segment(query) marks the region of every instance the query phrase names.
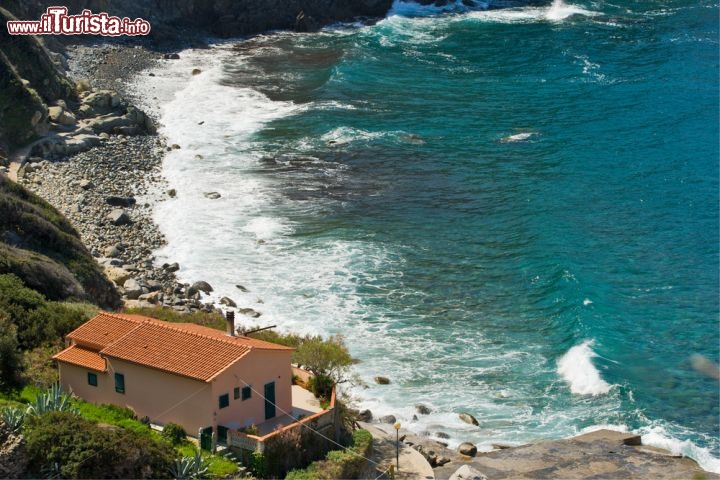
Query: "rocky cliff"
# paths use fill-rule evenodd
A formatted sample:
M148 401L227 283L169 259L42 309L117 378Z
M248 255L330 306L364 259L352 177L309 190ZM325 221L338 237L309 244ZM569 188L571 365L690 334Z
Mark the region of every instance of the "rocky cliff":
M77 233L60 213L44 201L17 184L0 175L0 274L13 273L20 277L27 286L41 293L50 300L78 299L92 302L106 308L117 308L120 303L119 295L111 283L102 273L99 266L82 243Z

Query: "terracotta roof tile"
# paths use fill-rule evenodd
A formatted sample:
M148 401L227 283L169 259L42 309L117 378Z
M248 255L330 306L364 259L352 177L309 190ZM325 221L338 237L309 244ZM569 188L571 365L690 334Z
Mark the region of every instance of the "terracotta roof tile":
M223 331L190 323L171 323L140 315L122 314L102 312L69 334L68 338L76 342L79 350L92 353L103 362L102 369L106 368L103 357L112 357L172 373L208 382L225 369L244 356L252 349L291 351L290 347L241 336L230 337ZM67 354L73 346L57 355L58 360L79 364L67 359L78 353ZM86 348L97 350L99 354L90 351Z
M232 337L228 336L226 332L212 328L190 323L179 323L174 325L183 330L198 333L233 342L249 346L253 348L268 350L295 350L291 347L286 346L265 341L244 336L236 336Z
M104 358L102 358L98 352L90 350L74 345L53 356L56 360L98 371L103 373L106 369L106 363Z
M100 352L103 356L112 357L147 366L168 372L204 381L210 381L218 374L251 351L249 346L217 339L213 337L176 329L172 324L162 325L155 322L145 322Z
M102 312L97 315L67 335L67 338L73 340L78 344L99 350L111 344L137 327L140 321L122 316Z

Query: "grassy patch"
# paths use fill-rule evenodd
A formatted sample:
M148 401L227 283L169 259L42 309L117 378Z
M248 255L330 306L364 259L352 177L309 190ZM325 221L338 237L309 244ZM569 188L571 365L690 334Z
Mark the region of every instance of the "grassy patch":
M83 418L98 423L118 426L144 436L152 436L152 430L146 425L136 419L133 411L129 409L107 404L102 405L98 405L75 399L74 404Z

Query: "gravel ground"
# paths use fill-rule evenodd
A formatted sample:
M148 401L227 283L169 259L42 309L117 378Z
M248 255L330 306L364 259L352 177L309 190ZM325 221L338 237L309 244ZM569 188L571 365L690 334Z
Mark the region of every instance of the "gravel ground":
M213 309L212 304L203 304L199 290L187 284L178 284L174 274L179 265L157 265L152 253L167 242L152 219L153 206L167 197L166 184L161 174L162 161L167 147L163 138L156 135L123 136L103 134L101 144L87 151L69 156L31 157L18 181L48 201L66 216L79 233L84 243L118 287L128 306L163 305L182 312ZM136 99L126 86L133 76L154 65L163 55L138 45L112 44L96 45L81 44L67 46L68 76L74 80L88 80L92 89L113 89L132 104Z

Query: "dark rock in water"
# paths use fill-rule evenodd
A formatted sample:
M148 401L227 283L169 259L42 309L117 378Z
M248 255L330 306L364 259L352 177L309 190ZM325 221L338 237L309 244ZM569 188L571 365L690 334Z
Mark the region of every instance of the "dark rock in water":
M358 417L357 417L359 421L368 422L370 422L373 418L372 412L370 410L366 409L366 410L361 411L358 413Z
M460 420L464 421L463 422L477 426L479 426L479 423L476 418L472 415L468 413L460 413L459 416Z
M233 308L237 307L237 305L233 300L228 297L222 297L219 302L220 304L228 306Z
M213 289L207 282L203 281L199 281L192 284L192 285L188 290L188 296L191 296L199 292L203 292L206 294L212 293Z
M108 218L113 225L118 226L126 225L131 223L131 219L125 211L121 209L114 209L108 216Z
M477 454L477 447L473 444L469 442L463 442L463 443L459 445L457 450L460 454L468 456L473 457Z
M258 318L263 314L251 308L240 308L242 309L238 309L238 313L254 318Z
M245 287L241 285L236 285L236 288L245 293L249 292L249 290Z
M415 405L415 408L418 414L427 415L431 413L431 409L428 407L422 404L417 404L419 405Z
M203 72L202 71L202 70L198 68L194 68L191 73L193 76L198 75Z
M118 207L126 207L124 208L132 207L136 202L135 198L131 197L108 196L105 200L108 205Z
M378 376L374 377L374 379L375 382L380 385L385 385L390 384L390 380L386 377L382 376Z
M221 194L217 192L208 192L204 194L205 197L212 200L221 198Z
M168 272L175 272L179 270L180 268L179 264L176 262L175 262L171 264L164 264L162 268Z
M445 439L449 439L450 437L450 435L444 432L438 431L440 432L436 432L436 436L439 438Z
M169 59L173 60L180 59L180 57L178 53L172 53L170 54L165 54L163 55L163 59Z
M171 189L167 191L168 196L171 198L175 198L177 194L177 193L176 189Z
M381 423L392 424L396 423L397 419L394 415L385 415L377 420Z

